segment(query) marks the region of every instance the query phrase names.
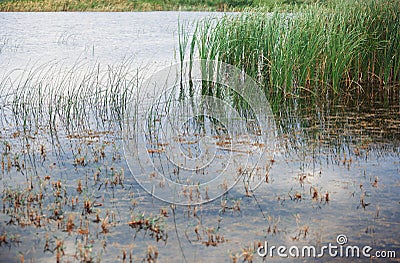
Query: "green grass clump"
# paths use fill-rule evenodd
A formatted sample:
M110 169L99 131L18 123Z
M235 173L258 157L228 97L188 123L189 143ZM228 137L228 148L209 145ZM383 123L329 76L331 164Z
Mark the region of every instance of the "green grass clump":
M290 13L277 11L270 13L263 10L254 10L234 15L227 15L219 19L209 18L199 22L195 33L196 45L192 48L197 50L199 58L206 59L219 60L238 67L257 80L268 96L278 101L288 97L305 96L349 92L354 88L361 90L363 86L371 84L385 85L398 83L400 76L400 2L383 0L360 0L352 1L328 2L324 4L306 5L300 6Z

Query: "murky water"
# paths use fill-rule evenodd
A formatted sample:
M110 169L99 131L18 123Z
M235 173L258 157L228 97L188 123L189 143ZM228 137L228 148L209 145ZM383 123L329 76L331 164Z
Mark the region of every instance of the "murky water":
M55 129L48 124L27 126L14 120L13 115L25 116L4 99L1 106L2 113L0 135L1 170L0 261L17 262L21 260L43 262L99 261L104 262L126 261L197 262L262 261L256 250L267 241L269 246L314 246L319 248L330 243L337 245L337 235L347 235L347 245L370 246L376 250L394 251L400 256L400 193L400 105L398 93L389 100L382 96L382 90L365 88L365 94L343 101L324 100L316 102L299 103L282 108L276 116L278 149L272 158L266 158L260 167L271 166L269 172L260 173L262 184L252 192L242 179L226 194L208 203L188 206L175 206L152 197L137 184L124 158L123 143L118 125L101 125L69 131L63 130L62 117ZM0 14L1 32L0 77L11 70L62 59L66 65L72 65L79 60L114 65L133 55L133 66L154 64L158 68L173 62L178 19L195 20L210 14L204 13L161 12L157 13L86 13ZM318 258L300 257L299 261L322 261L365 262L365 258L330 257L326 253L323 259ZM162 162L169 156L155 148L151 153ZM266 257L266 261L288 261L278 256L275 249L274 258ZM190 199L197 194L188 191L181 194ZM185 151L189 151L188 141L195 138L185 137ZM2 86L1 91L7 95L7 90ZM165 141L158 147L166 147Z

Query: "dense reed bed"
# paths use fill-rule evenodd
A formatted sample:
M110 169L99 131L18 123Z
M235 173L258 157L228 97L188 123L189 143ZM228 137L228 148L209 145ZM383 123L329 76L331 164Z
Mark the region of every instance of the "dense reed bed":
M275 12L271 13L260 10L254 10L234 15L227 15L219 19L208 18L198 23L194 35L195 40L186 45L191 54L196 51L201 59L220 60L238 67L258 81L270 100L279 101L289 97L318 97L333 94L341 96L355 92L362 92L366 86L386 87L396 85L400 78L400 5L399 1L374 0L328 2L324 4L304 5L297 8L291 13ZM399 94L388 92L389 96L395 96ZM190 34L187 30L181 34Z

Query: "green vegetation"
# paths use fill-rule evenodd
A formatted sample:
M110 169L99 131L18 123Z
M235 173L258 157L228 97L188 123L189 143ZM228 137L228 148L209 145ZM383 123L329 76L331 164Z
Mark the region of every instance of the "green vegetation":
M63 132L72 133L85 130L112 130L114 126L121 128L126 106L133 96L133 91L137 89L142 73L133 68L130 60L126 60L121 63L106 67L99 64L89 65L80 62L67 69L62 63L52 62L21 70L12 70L0 80L0 94L5 94L1 97L0 104L1 113L0 124L6 126L11 123L26 133L34 133L43 128L49 129L51 133Z
M335 3L327 1L319 4L296 6L291 13L277 11L269 13L262 9L252 10L235 15L230 14L218 19L208 18L198 22L193 35L189 23L178 24L179 38L179 62L197 59L219 60L240 68L258 82L275 110L281 107L283 101L288 102L305 98L317 101L322 97L338 99L356 95L371 87L379 92L383 97L398 98L398 85L400 78L400 3L384 0L360 0ZM85 70L79 65L75 66L65 75L57 65L49 64L22 73L15 81L12 76L5 76L0 83L0 92L10 91L4 98L4 108L13 114L4 117L5 122L9 122L9 116L13 116L16 126L29 127L36 127L48 126L53 129L61 121L70 133L78 127L82 129L109 129L110 120L116 120L117 125L121 126L121 120L125 118L126 105L139 91L141 76L129 76L130 68L129 63L124 62L101 72L98 65ZM229 100L238 108L247 107L237 94L226 91L220 85L210 86L204 81L201 92ZM189 83L189 89L193 87L193 83Z
M342 96L355 93L354 91L362 92L365 87L373 85L387 92L388 85L396 86L400 78L400 2L383 0L352 1L328 2L324 4L306 5L298 7L290 13L276 12L268 13L263 10L245 12L238 15L227 15L220 19L209 18L199 22L194 36L196 45L187 46L191 53L196 50L200 59L219 60L238 67L257 80L269 98L278 102L287 98L318 97L333 94Z
M290 7L299 4L306 4L318 1L316 0L235 0L147 0L86 0L82 1L78 0L8 0L4 1L0 1L0 11L150 11L173 10L200 11L239 11L249 7L262 7L270 9L280 5L281 8Z

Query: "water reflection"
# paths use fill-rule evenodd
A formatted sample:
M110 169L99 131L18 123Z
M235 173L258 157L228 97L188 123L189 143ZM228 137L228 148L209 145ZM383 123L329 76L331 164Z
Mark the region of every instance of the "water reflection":
M207 260L216 261L238 258L260 260L255 253L260 241L278 245L321 245L334 241L338 234L346 234L353 245L370 245L377 249L391 249L399 252L400 246L397 238L400 228L398 220L399 214L399 128L396 124L399 118L398 101L379 108L374 105L354 107L357 102L351 100L351 104L335 104L328 108L310 107L297 110L293 107L285 108L278 119L280 150L273 161L271 170L265 182L255 192L245 192L245 182L241 181L226 194L211 203L195 206L172 206L152 198L136 184L123 159L122 146L117 130L100 132L88 131L66 135L59 133L57 143L52 143L50 134L44 130L40 133L32 134L16 133L17 127L11 127L5 123L1 132L2 146L2 220L1 233L6 236L1 245L1 257L5 259L18 260L20 250L25 259L32 258L53 261L55 257L64 260L84 259L89 260L137 260L157 258L163 261L179 260L183 258L190 262L204 261L203 255L207 252Z

